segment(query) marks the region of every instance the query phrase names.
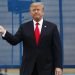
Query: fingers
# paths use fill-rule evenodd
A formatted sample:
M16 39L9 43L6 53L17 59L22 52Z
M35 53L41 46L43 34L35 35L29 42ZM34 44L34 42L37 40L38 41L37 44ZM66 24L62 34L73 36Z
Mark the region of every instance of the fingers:
M3 33L5 32L5 28L4 27L0 25L0 33L4 34Z
M63 72L61 68L56 68L55 71L55 75L63 75Z
M2 31L2 26L0 26L0 34Z

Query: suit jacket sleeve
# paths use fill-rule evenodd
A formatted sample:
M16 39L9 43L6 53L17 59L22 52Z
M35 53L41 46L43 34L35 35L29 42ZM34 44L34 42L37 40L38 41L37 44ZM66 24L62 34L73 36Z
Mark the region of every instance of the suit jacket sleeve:
M53 41L53 51L54 61L53 59L54 63L54 66L57 68L62 68L62 50L60 38L58 30L56 26L55 25L53 32L53 39L52 37Z
M22 41L22 28L21 25L15 35L13 35L7 31L6 32L5 37L1 37L9 43L13 45L15 45Z

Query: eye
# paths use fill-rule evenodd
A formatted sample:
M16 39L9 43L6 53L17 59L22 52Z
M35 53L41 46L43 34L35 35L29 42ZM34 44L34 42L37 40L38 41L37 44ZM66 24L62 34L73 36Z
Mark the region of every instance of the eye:
M36 9L31 10L34 11L36 11Z
M38 12L40 9L37 9Z

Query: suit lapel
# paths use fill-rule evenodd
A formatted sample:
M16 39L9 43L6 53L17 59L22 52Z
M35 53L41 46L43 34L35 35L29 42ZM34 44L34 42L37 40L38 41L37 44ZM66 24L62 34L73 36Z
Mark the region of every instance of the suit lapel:
M42 38L46 35L47 31L47 25L45 21L43 21L43 23L41 31L39 43L41 42Z
M34 28L33 21L30 21L29 25L27 26L28 28L27 33L28 31L28 36L31 37L32 40L35 41L34 32Z
M47 31L47 25L45 21L43 21L43 23L40 36L39 43L40 45L40 41L41 42L43 37L46 35ZM30 36L34 39L33 40L35 43L36 44L35 38L34 29L33 21L30 22L31 25L29 25L29 32Z
M30 26L29 29L29 33L32 38L32 39L36 45L35 35L34 32L34 28L33 21L30 22L31 25L28 26Z

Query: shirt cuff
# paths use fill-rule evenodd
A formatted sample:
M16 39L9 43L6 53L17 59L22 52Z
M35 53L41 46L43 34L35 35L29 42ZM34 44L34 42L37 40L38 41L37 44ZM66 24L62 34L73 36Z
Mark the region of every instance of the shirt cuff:
M6 31L5 29L5 31L2 35L2 37L5 37Z

